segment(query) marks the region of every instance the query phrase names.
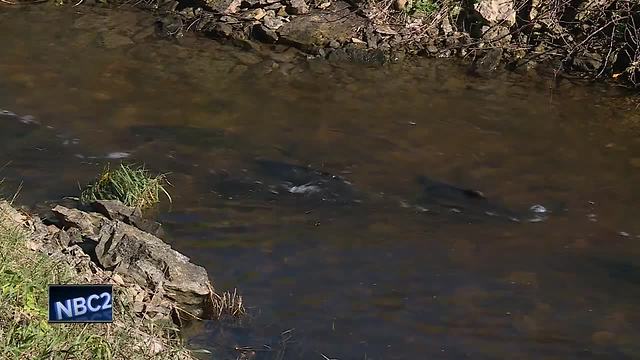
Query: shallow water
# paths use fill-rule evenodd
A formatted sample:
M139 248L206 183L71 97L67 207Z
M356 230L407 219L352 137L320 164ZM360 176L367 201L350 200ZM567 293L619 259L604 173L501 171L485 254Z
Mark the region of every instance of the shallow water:
M414 61L377 68L329 64L322 61L287 62L291 51L273 55L245 51L189 36L179 42L157 39L150 30L153 19L137 12L32 7L20 9L0 7L0 110L0 162L7 192L22 184L19 202L29 204L76 194L107 163L125 159L142 163L154 171L170 173L174 203L159 210L171 245L208 269L218 289L238 288L253 314L249 327L221 333L214 323L201 324L188 330L192 346L235 359L234 345L258 348L277 341L279 333L294 328L286 358L387 359L528 359L628 359L640 357L640 224L636 220L640 190L640 113L620 90L529 75L501 74L486 79L467 76L463 67L443 61ZM480 190L488 197L519 210L539 203L554 210L547 221L534 224L476 221L454 214L430 215L385 202L340 206L257 199L246 193L228 199L213 191L219 173L240 174L257 157L307 164L344 176L365 193L412 201L419 197L417 174ZM276 351L259 351L258 356L276 358Z

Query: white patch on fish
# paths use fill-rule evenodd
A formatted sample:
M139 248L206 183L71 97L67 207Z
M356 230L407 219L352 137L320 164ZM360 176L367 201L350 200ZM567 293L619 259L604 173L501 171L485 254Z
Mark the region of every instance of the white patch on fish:
M109 153L106 157L108 159L119 159L128 158L131 154L127 152L111 152L113 153Z
M301 194L319 192L321 189L317 186L306 184L305 185L295 186L290 187L288 190L290 193Z

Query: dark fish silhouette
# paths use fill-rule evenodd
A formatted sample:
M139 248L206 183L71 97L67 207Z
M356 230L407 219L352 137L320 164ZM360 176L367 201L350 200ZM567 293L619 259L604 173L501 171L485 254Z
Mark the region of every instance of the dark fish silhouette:
M292 194L301 197L338 203L347 203L358 202L356 192L350 182L339 176L323 171L309 167L271 160L259 159L255 161L258 167L258 171L276 181L275 190L284 193Z
M325 203L344 204L356 203L360 202L359 195L350 183L345 179L327 172L304 166L273 160L257 159L254 168L241 175L221 174L215 186L216 191L220 194L227 197L238 197L267 200L296 200L309 205Z
M435 180L429 178L424 176L418 176L418 182L423 186L423 192L419 200L420 205L434 211L445 212L460 213L470 220L486 216L494 217L515 222L527 221L530 222L537 222L545 219L547 210L543 207L539 205L532 206L529 211L520 213L512 210L497 202L489 201L482 192L477 190L459 187Z

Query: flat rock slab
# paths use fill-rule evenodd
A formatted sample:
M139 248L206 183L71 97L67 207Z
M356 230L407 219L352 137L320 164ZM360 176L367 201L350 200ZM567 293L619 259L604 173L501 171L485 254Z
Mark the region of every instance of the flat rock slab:
M330 12L317 9L311 10L309 14L292 18L290 22L284 24L278 31L281 41L289 43L305 51L313 52L318 49L323 47L333 40L342 43L348 42L352 38L356 37L358 29L364 26L366 20L348 10L348 4L340 2L336 6L336 8L345 8L341 11L332 11Z

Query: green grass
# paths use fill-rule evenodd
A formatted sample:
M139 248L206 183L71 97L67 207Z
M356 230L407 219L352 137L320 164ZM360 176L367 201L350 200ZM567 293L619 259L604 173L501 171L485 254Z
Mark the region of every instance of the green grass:
M160 202L160 194L163 193L171 202L171 198L163 185L169 184L164 175L153 176L143 167L135 167L131 165L122 164L112 171L109 167L105 168L102 173L93 183L88 185L81 193L81 201L86 204L90 203L97 200L119 200L127 206L143 209L148 208Z
M440 5L438 0L414 0L410 7L408 7L408 12L411 14L424 14L428 15L432 14L440 9Z
M76 272L69 264L54 261L50 256L27 249L29 234L18 228L8 216L6 211L0 205L0 359L95 359L100 360L123 359L191 359L189 353L183 349L171 329L136 317L124 300L126 296L119 296L119 289L114 286L114 324L47 324L47 285L53 283L82 283L82 280L74 279ZM151 336L162 344L164 350L154 356L146 353L145 339Z

